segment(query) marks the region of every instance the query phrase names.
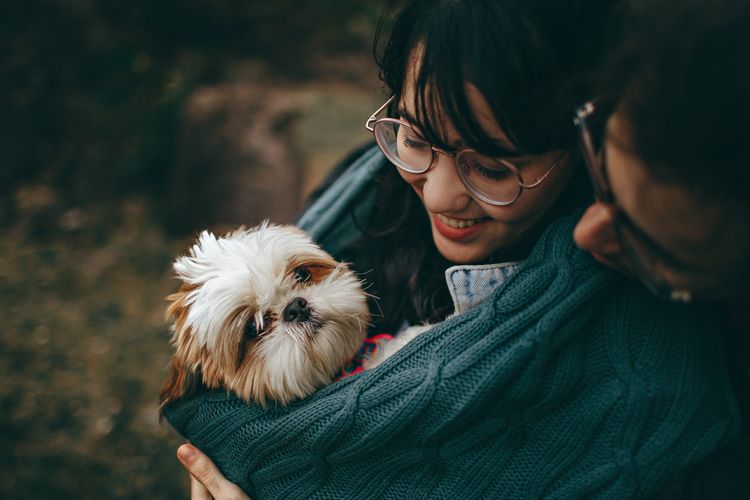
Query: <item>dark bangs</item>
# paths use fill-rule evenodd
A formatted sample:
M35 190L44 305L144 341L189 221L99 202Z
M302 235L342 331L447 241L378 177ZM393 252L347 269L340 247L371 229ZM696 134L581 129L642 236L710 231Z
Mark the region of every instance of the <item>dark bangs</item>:
M415 78L415 120L429 141L450 151L441 125L449 121L466 144L492 156L507 154L479 124L469 104L464 84L472 82L487 100L489 112L518 152L534 154L557 149L578 150L571 114L580 103L592 96L584 74L594 70L605 49L603 41L616 0L411 0L391 3L381 18L374 51L381 78L399 100L406 81ZM379 185L373 213L362 225L364 235L345 256L372 286L367 290L381 299L372 302L373 332L397 332L405 320L410 324L441 321L454 310L443 272L452 264L442 257L433 242L428 214L411 186L402 179L396 168L383 170L376 181ZM525 259L549 223L587 204L591 200L590 183L580 158L573 155L574 173L557 201L532 228L518 240L498 249L485 262L505 262ZM408 67L414 50L423 50L421 68Z
M605 4L593 10L578 8L578 1L558 2L535 0L416 0L402 10L392 28L387 43L381 43L384 30L382 23L376 41L376 58L381 70L381 78L398 100L408 79L414 76L416 121L428 141L449 150L442 124L447 118L467 145L488 154L501 156L509 153L480 126L471 109L466 93L465 82L473 83L486 99L493 117L519 153L537 154L556 149L574 149L577 140L571 117L577 105L591 96L591 78L599 63L615 0L585 3ZM421 65L415 73L409 68L410 58L421 51Z

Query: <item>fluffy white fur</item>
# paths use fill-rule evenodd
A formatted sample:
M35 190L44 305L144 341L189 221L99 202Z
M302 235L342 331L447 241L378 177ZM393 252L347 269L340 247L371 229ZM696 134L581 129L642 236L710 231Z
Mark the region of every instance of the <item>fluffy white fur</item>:
M379 344L377 349L364 361L363 366L365 370L373 369L381 364L412 340L423 333L431 329L435 325L427 324L410 326L399 333L390 340Z
M331 382L333 374L350 360L362 343L369 319L365 295L360 282L346 265L335 261L298 228L265 223L255 228L238 230L219 238L205 230L187 255L176 259L173 268L183 283L181 290L168 298L171 302L166 314L173 320L173 340L176 350L169 378L162 392L162 404L184 396L200 381L208 387L225 387L244 399L265 405L268 399L284 404L308 395L321 386ZM285 309L299 299L306 304L304 315L297 319L285 318ZM257 335L253 335L249 322L254 322Z

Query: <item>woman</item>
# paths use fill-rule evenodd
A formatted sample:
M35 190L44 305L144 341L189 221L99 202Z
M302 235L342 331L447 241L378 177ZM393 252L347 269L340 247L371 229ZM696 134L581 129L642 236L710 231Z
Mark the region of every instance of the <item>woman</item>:
M404 323L436 322L453 315L407 345L377 369L337 382L295 405L263 411L220 393L208 393L167 409L169 421L217 462L227 476L253 497L323 497L638 497L653 494L672 474L715 449L737 432L738 420L718 345L701 331L709 327L709 311L679 308L652 300L644 292L599 265L572 243L572 228L588 196L569 112L590 93L585 76L596 69L617 3L598 0L565 1L412 1L399 14L378 62L393 99L367 121L384 155L372 149L353 162L306 212L299 223L336 255L349 259L374 285L383 313L376 319L375 331L397 332ZM230 486L211 474L216 485Z

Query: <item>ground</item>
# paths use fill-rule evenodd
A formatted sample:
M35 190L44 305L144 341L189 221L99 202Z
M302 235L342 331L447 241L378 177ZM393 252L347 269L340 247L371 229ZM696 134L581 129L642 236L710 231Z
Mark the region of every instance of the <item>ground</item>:
M186 478L174 455L182 439L166 424L158 422L158 394L171 353L168 328L164 320L165 296L177 288L170 269L172 259L187 248L192 234L173 235L164 224L164 205L159 193L130 192L107 199L70 201L65 192L38 175L15 185L0 205L0 312L4 324L0 344L0 498L185 498L188 492ZM302 156L304 169L303 194L316 184L338 157L369 138L362 124L383 97L376 80L365 86L344 82L296 84L300 115L293 139Z

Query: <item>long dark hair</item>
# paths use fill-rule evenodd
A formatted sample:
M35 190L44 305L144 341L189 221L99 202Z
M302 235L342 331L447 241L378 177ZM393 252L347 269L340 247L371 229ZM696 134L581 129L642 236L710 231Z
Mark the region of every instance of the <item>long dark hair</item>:
M533 231L511 246L500 249L489 261L524 259L549 220L567 214L590 198L590 186L576 154L577 139L571 118L574 108L591 95L591 81L605 50L606 39L622 3L618 0L412 0L399 10L398 2L392 2L381 19L374 46L381 77L392 94L400 98L415 47L421 51L421 65L416 75L416 121L429 142L449 150L439 124L448 118L467 145L494 156L503 154L473 116L465 91L465 82L473 83L486 98L498 124L518 149L526 154L538 154L559 149L571 151L577 170L555 205ZM380 298L374 306L375 331L395 331L403 323L434 322L445 318L453 309L443 274L449 264L433 245L429 221L420 200L393 168L379 176L380 192L372 218L362 222L367 234L350 253L355 267L372 286L371 292ZM395 18L388 13L398 9Z

